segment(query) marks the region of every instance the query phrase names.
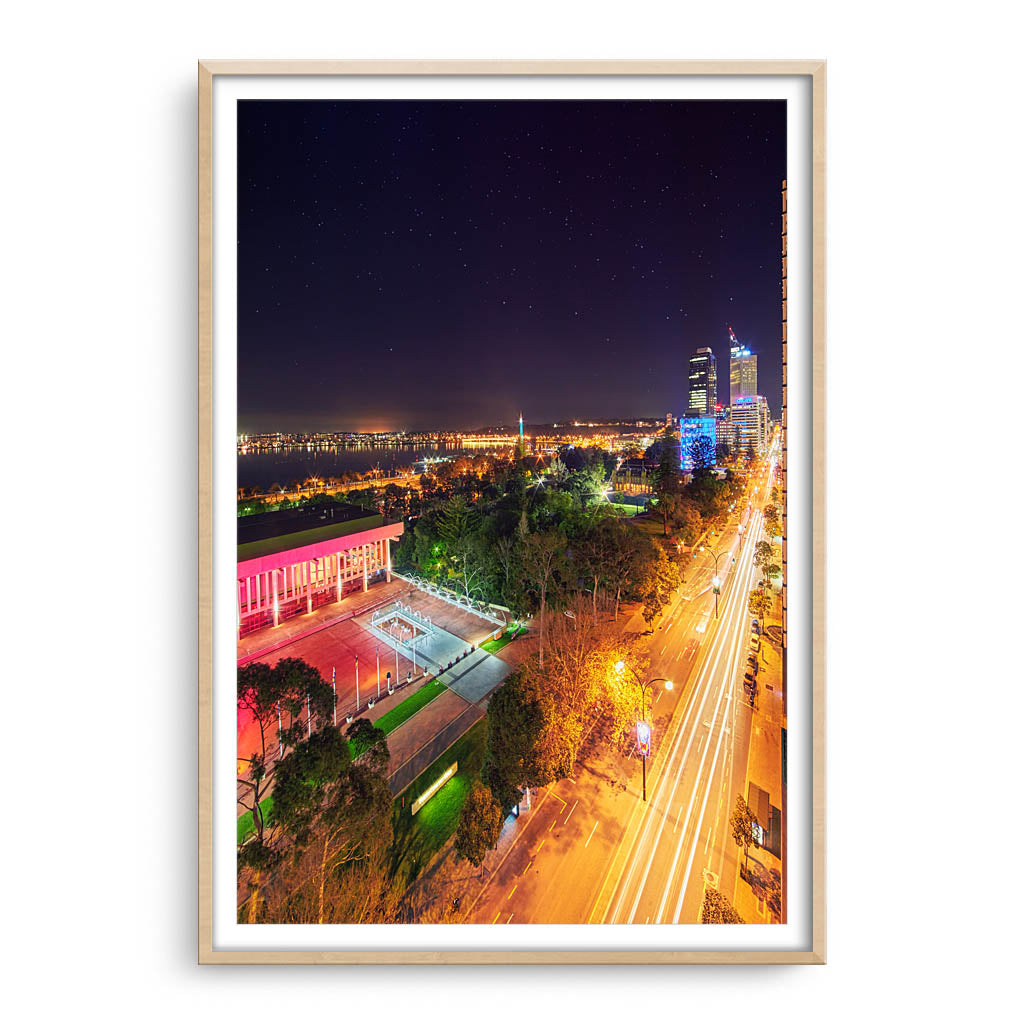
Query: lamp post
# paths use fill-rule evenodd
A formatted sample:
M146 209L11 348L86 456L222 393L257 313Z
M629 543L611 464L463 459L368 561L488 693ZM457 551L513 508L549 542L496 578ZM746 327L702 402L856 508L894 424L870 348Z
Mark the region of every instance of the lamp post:
M715 574L712 579L712 585L715 596L715 616L717 620L719 616L718 603L718 598L722 585L722 581L718 574L718 565L720 557L730 552L722 551L715 552L708 550L715 562ZM703 552L705 549L702 545L699 550ZM735 562L735 556L731 559Z
M672 691L673 687L672 681L663 677L657 677L644 682L632 666L627 666L625 662L621 660L616 663L615 668L620 674L624 668L629 667L635 679L640 691L640 716L636 723L637 737L637 747L642 759L642 798L646 803L646 760L651 748L651 725L646 721L647 696L653 689L653 685L658 682L664 682L666 690Z

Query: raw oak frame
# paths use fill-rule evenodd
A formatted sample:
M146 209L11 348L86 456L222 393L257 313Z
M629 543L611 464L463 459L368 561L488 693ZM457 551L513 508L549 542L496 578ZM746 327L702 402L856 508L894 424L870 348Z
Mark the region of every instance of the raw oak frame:
M199 453L198 468L199 522L198 542L199 714L198 758L199 848L198 962L202 963L291 964L735 964L740 963L825 964L825 456L825 62L816 60L685 61L388 61L293 61L205 60L198 63L198 202ZM512 76L517 75L745 76L807 76L811 79L812 399L812 631L812 818L812 948L798 951L559 950L359 951L237 951L213 949L213 820L212 816L213 700L213 376L213 77L219 76L436 75Z

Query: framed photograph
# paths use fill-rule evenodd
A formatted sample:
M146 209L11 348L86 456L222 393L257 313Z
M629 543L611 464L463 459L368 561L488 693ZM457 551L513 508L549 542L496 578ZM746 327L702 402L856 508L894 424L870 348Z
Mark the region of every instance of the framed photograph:
M825 963L824 478L824 62L333 62L215 61L199 63L199 962L214 963Z

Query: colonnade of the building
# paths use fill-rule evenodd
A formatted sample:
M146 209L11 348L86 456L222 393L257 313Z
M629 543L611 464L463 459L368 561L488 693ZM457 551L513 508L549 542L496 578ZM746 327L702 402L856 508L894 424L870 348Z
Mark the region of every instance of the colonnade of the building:
M340 601L344 595L359 587L366 592L371 577L383 570L391 582L390 538L386 537L372 542L342 549L316 558L304 559L275 568L237 578L237 625L239 634L270 625L279 625L281 620L303 612L308 613L331 600Z

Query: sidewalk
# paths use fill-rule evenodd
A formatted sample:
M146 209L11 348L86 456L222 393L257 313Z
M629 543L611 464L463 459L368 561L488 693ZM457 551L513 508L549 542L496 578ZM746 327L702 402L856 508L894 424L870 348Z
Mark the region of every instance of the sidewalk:
M781 649L763 636L761 666L758 676L757 705L752 715L749 751L742 795L766 831L765 846L750 848L749 857L744 857L742 849L738 850L740 872L731 901L738 914L748 923L769 923L778 919L769 902L781 903L780 895L772 895L782 883L782 846L784 838L781 833L783 804L781 735L783 726L782 661ZM774 622L778 616L771 614L769 623Z

